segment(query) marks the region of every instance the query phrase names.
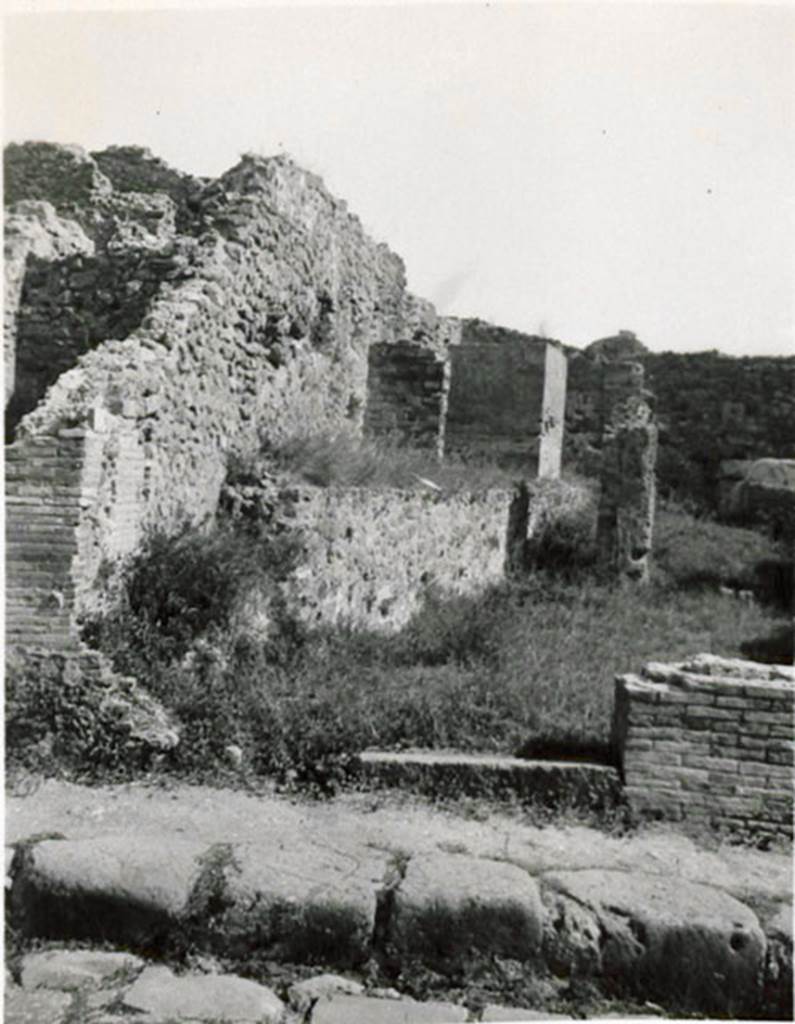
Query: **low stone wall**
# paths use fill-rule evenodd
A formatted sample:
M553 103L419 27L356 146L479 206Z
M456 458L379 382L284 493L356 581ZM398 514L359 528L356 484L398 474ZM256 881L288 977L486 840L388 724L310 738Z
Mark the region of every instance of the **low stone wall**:
M309 625L336 624L388 631L400 630L421 607L424 597L432 587L456 594L472 594L503 578L509 549L509 529L512 495L506 491L488 491L480 494L440 495L434 492L299 487L282 495L285 517L303 538L297 568L283 587L289 610Z
M524 571L527 541L547 527L550 521L591 500L583 487L554 480L544 484L518 484L512 491L496 489L478 492L443 493L435 491L297 487L279 493L279 528L294 531L300 540L296 568L282 587L288 610L309 625L344 625L389 632L400 630L421 607L430 590L456 595L477 594L510 574Z
M676 820L700 820L711 826L758 834L793 834L793 710L795 694L794 668L700 655L687 662L672 665L647 663L641 676L627 674L616 679L614 737L628 798L637 810Z

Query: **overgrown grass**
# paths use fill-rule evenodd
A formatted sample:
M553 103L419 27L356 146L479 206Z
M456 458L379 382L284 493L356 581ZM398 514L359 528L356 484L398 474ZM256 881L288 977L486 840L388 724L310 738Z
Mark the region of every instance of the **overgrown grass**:
M174 539L154 538L128 567L125 600L114 615L89 625L85 634L111 657L119 670L134 676L176 714L182 725L182 741L161 768L192 777L212 778L229 759L229 745L241 748L244 771L328 790L343 778L354 755L366 747L433 747L510 753L608 756L615 674L639 669L646 660L675 660L703 651L739 656L743 642L782 626L781 610L719 591L717 584L742 585L754 579L754 565L777 552L762 537L687 518L683 512L666 510L659 517L657 578L645 589L601 579L591 569L592 529L574 513L566 528L553 529L534 555L535 571L473 599L431 593L411 623L394 637L330 628L308 632L286 616L276 617L267 640L234 629L231 613L242 585L256 578L262 586L288 572L293 554L288 543L225 528L207 536L188 532ZM24 723L26 708L15 702L15 716ZM96 770L88 757L85 771Z

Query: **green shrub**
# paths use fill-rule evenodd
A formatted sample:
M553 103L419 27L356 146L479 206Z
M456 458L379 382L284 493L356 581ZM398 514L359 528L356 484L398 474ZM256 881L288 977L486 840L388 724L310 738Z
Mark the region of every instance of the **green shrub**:
M271 537L264 532L252 534L229 525L208 532L187 526L173 536L159 531L151 533L122 571L120 604L111 614L84 622L83 638L112 657L118 671L137 676L181 659L195 640L209 630L225 630L229 625L237 599L253 586L268 589L273 580L283 578L294 562L296 541L285 536Z
M81 776L102 777L127 773L146 767L152 755L145 745L131 736L114 711L113 703L106 700L108 692L103 682L93 677L64 671L64 659L40 658L31 663L24 657L11 656L6 663L5 686L5 727L7 768L12 769L22 768L48 775L64 772Z

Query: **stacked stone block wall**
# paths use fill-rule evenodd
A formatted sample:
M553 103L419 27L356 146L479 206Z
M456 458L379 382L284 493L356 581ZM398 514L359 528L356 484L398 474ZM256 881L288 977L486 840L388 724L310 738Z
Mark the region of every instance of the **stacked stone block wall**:
M636 810L675 820L696 821L745 833L793 835L793 706L795 695L795 669L702 655L680 664L646 664L642 674L621 676L616 681L614 737L629 801Z
M113 560L130 555L140 541L147 486L147 461L132 424L94 409L89 426L62 429L55 435L26 438L6 448L6 641L11 645L59 649L74 646L82 616L100 610L104 594L99 578Z
M367 401L364 425L365 434L372 437L392 439L415 447L432 449L441 456L444 449L444 435L449 383L449 362L433 350L417 344L402 342L394 345L380 344L370 346L368 358Z

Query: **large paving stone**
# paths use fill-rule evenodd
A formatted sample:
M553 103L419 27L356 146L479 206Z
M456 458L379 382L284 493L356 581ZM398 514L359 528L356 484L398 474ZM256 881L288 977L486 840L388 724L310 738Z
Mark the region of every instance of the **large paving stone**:
M143 1020L148 1024L171 1021L256 1022L256 1024L278 1024L282 1018L285 1007L272 990L249 980L229 975L191 975L178 977L165 967L147 967L124 995L124 1006L148 1014Z
M433 854L411 858L396 888L382 897L389 912L388 942L398 953L422 956L442 969L473 950L524 960L532 959L538 951L542 939L544 911L537 882L521 869L511 864L459 854Z
M199 873L203 845L171 836L166 844L153 837L139 837L132 830L128 835L79 840L50 840L31 846L19 860L9 899L16 923L24 935L60 939L78 939L107 940L132 946L151 941L152 937L167 930L178 918L186 904Z
M143 960L129 953L86 950L45 950L24 955L21 967L21 982L24 989L49 989L67 991L97 989L122 973L127 974L143 967Z
M545 956L554 968L597 976L608 989L631 992L687 1009L741 1016L758 1005L766 941L755 914L746 906L722 891L674 878L613 871L587 870L547 874L543 880L543 895L550 912L545 937Z
M376 999L364 996L339 996L317 1004L311 1016L311 1024L452 1024L467 1020L467 1010L463 1007L443 1002L419 1002L407 999L395 1000Z
M566 1015L552 1013L542 1010L525 1009L502 1006L494 1004L490 1004L484 1007L480 1018L481 1022L515 1022L526 1021L569 1020L572 1019Z
M293 984L288 990L288 1001L292 1009L298 1012L304 1013L315 1003L321 1000L328 999L335 995L361 995L365 989L361 983L335 974L323 973Z
M322 842L322 837L315 837L302 844L279 842L275 836L269 842L235 845L224 869L224 899L228 909L215 919L217 931L210 941L230 953L249 949L253 941L259 950L276 959L344 966L366 959L370 952L375 919L376 892L383 879L386 857L382 854L352 856Z
M4 994L4 1024L59 1024L64 1019L73 997L67 993L51 991L27 991L16 985L7 985Z

